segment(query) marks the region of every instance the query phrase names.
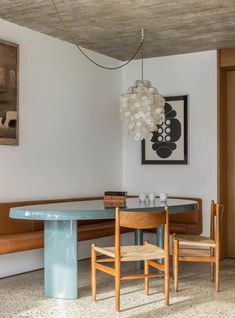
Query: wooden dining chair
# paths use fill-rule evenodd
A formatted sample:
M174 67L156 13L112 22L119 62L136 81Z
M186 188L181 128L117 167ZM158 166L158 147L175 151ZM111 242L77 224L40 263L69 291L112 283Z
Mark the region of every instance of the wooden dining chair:
M144 279L144 291L147 296L149 292L149 278L164 276L165 282L165 304L169 306L169 234L168 209L166 208L162 211L144 212L146 211L123 211L116 207L115 216L115 247L99 247L92 243L91 252L92 290L92 297L93 301L96 301L96 270L104 272L114 277L115 279L116 305L116 311L120 311L120 283L122 280L137 279ZM157 228L163 224L165 229L164 238L164 249L145 241L144 245L126 246L120 246L120 227L135 229ZM121 263L130 261L144 261L144 274L126 275L121 275ZM154 267L162 272L149 273L149 267ZM109 258L97 258L97 252L104 255ZM162 259L163 257L165 261L164 264L157 263L156 259ZM113 267L104 265L104 263L113 262L114 266Z
M178 291L178 280L179 262L207 262L211 264L211 272L210 276L212 281L214 281L214 271L216 278L216 291L219 291L219 281L220 259L220 221L222 218L224 208L223 204L215 203L211 200L210 233L210 237L201 236L193 235L187 235L173 234L173 263L174 283L175 291Z

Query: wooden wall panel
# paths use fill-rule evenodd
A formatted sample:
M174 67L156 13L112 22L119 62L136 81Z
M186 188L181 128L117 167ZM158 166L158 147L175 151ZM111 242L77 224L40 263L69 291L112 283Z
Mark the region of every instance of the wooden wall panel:
M218 52L218 164L218 202L219 202L225 205L225 211L227 211L227 132L226 128L227 122L227 100L226 102L227 95L226 91L227 83L227 75L225 70L220 67L220 52ZM226 248L227 250L227 223L226 218L227 214L226 212L222 221L221 230L221 257L225 258L227 253Z
M234 243L235 238L233 233L235 226L235 219L234 215L235 205L235 201L233 198L233 194L235 190L234 182L235 182L235 149L234 145L235 139L234 135L235 131L235 122L234 120L235 112L232 106L234 96L235 88L234 76L235 70L235 48L230 49L224 49L218 50L218 201L225 205L225 212L222 224L221 232L221 258L234 255L231 253L234 248Z
M220 63L220 67L225 68L234 68L235 64L235 48L226 48L228 49L224 49L220 50L220 56L221 54Z
M228 71L227 74L227 214L228 212L227 219L227 257L231 257L235 258L235 197L235 71Z

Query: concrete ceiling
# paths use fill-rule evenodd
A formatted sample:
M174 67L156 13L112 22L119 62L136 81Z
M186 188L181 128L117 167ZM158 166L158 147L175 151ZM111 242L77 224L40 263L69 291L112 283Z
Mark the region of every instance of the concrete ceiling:
M161 56L230 47L235 47L235 0L54 0L66 23L79 45L121 60L127 60L132 56L139 44L141 27L145 28L145 40L144 57L151 57ZM70 40L56 14L50 0L0 0L0 18L67 41Z

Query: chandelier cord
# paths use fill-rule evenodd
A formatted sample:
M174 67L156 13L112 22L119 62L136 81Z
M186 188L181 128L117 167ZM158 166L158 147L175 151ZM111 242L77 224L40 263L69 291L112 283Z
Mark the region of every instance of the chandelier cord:
M143 68L144 61L144 44L143 42L141 49L141 77L142 81L143 79L144 66Z
M116 67L108 67L98 63L88 56L78 44L75 39L72 33L67 26L63 18L56 5L54 0L51 0L51 2L59 19L61 22L67 34L70 38L72 42L76 45L77 48L83 55L85 57L91 62L97 66L107 70L116 70L121 68L129 64L137 55L142 48L142 80L143 78L143 46L144 42L143 29L141 31L141 41L139 46L134 54L129 60L122 64Z

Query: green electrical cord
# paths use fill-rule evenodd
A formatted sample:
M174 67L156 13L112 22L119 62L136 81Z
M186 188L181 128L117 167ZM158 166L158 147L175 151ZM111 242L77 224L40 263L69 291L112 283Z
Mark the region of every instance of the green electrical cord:
M133 56L127 61L121 65L120 65L116 67L108 67L100 64L95 61L86 54L83 49L79 46L74 37L72 33L69 29L64 21L64 20L56 5L54 0L51 0L51 2L54 8L56 13L64 28L71 41L75 44L78 50L91 62L95 64L95 65L104 69L110 70L114 70L119 69L125 66L131 62L137 55L142 48L142 78L143 76L143 46L144 42L143 29L141 31L141 42L139 46Z

